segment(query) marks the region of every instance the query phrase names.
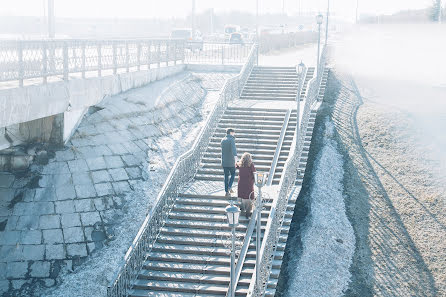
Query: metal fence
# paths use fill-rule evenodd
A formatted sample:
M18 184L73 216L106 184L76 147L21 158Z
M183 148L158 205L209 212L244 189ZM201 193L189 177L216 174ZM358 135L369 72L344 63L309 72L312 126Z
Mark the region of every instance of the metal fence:
M190 64L209 64L232 65L243 65L248 57L253 43L244 43L240 44L230 43L208 42L205 43L201 42L188 42L185 46L185 63Z
M58 40L12 41L0 41L0 82L18 81L19 86L23 86L24 80L39 79L45 84L50 79L60 79L67 80L74 77L100 76L124 72L137 71L167 65L174 65L181 61L188 64L241 65L245 64L253 44L249 43L242 44L198 42L186 42L182 40L170 40L140 39L138 40Z
M184 40L139 40L54 40L32 41L0 41L0 81L19 81L19 85L23 86L24 79L42 78L45 84L48 78L58 76L68 81L69 75L79 73L83 78L87 72L96 72L97 76L101 76L103 71L109 70L116 74L118 70L123 69L128 73L132 67L138 70L164 64L175 64L179 61L184 61Z
M254 296L258 297L265 296L267 285L272 267L272 263L280 235L281 228L285 215L288 202L288 198L291 191L295 184L296 178L298 174L299 162L301 158L303 150L303 146L308 125L311 109L313 105L318 99L319 89L323 75L327 50L325 47L322 53L319 68L321 69L320 73L309 82L301 121L298 129L296 129L292 148L289 159L285 165L283 177L279 185L279 193L273 203L265 231L260 252L260 287L256 282L256 277L254 273L248 293L248 297Z
M198 168L203 155L215 130L220 119L229 102L238 97L241 91L242 82L248 77L257 60L257 45L252 45L247 61L239 75L227 80L221 91L220 96L192 148L178 159L172 169L161 191L158 196L154 206L146 218L131 246L125 256L123 265L120 268L116 277L107 288L107 296L110 297L126 296L131 286L131 282L136 278L142 266L147 254L153 246L159 233L167 218L169 213L173 206L180 191L185 184L193 178Z

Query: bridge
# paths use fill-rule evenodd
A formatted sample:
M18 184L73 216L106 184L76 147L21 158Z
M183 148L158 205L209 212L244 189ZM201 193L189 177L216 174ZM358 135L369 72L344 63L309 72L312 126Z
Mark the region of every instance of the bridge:
M10 42L1 55L13 56L7 61L2 59L0 81L4 84L17 84L19 88L5 88L0 91L0 106L4 107L1 116L0 127L35 125L35 121L45 121L49 131L39 130L31 137L63 144L68 140L87 110L105 97L137 87L187 69L215 70L238 69L240 73L226 81L214 106L192 148L177 160L114 278L107 288L107 296L228 296L230 277L229 257L231 230L226 221L225 208L231 201L238 206L236 199L225 197L222 185L223 177L219 158L220 154L219 141L228 127L236 127L238 152L250 151L258 171L269 172L269 178L263 192L263 209L255 209L250 219L242 217L236 231L237 254L235 272L236 296L274 296L294 207L302 184L316 115L324 95L328 72L326 65L326 48L322 51L319 66L298 68L292 60L289 67L267 67L258 65L258 49L256 44L235 45L223 44L204 44L203 51L188 50L184 42L168 40L141 40L137 41L59 41L38 43L28 42ZM4 147L18 144L7 138L7 130L2 128L5 136ZM257 238L262 242L260 250L254 245ZM255 221L259 210L261 222ZM25 143L32 138L19 140Z

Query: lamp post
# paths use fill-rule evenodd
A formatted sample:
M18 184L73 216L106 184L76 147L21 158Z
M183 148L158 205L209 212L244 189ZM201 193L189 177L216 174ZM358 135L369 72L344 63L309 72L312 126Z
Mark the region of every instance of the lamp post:
M297 108L296 110L297 114L296 119L297 117L296 134L296 150L298 145L300 137L300 127L299 123L300 113L300 102L301 98L302 86L304 82L304 77L302 77L303 73L305 69L305 64L301 61L299 65L298 63L297 69L299 80L298 93L296 98L297 102Z
M258 290L260 287L260 259L261 239L260 241L261 233L261 211L263 206L262 203L262 193L261 188L265 185L268 178L268 172L261 172L257 171L254 175L255 183L258 188L259 192L256 207L257 211L256 232L256 285Z
M320 51L320 41L321 25L323 21L323 16L322 14L318 14L316 17L316 19L318 26L318 40L317 57L317 76L319 76L319 69Z
M230 292L229 297L235 297L235 270L234 272L235 266L235 229L239 223L239 219L240 211L238 207L233 205L233 201L231 199L231 205L227 206L225 210L226 210L226 213L229 227L231 227L232 231L232 236L231 251L230 274Z
M330 4L330 0L327 0L327 5L326 22L326 27L325 42L325 46L327 46L328 40L328 32L329 16Z

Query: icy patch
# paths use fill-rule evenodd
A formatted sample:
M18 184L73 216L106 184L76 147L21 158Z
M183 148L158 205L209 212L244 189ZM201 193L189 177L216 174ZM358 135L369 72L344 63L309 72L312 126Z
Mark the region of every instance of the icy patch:
M302 233L303 250L300 259L295 260L296 266L289 270L291 283L286 295L291 297L302 296L308 297L315 296L341 296L348 287L351 275L349 269L355 249L355 241L353 229L346 215L343 193L343 156L338 152L336 142L334 138L334 124L327 120L325 124L325 133L322 148L318 154L316 162L313 187L310 194L310 213L305 223Z

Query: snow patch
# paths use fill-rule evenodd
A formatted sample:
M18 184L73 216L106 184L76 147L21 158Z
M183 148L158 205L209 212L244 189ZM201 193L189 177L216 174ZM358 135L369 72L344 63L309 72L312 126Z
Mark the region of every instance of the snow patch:
M310 212L304 224L302 235L303 250L300 259L291 260L292 264L296 263L294 268L290 268L291 284L286 295L291 297L302 296L308 297L315 296L340 296L348 287L351 275L349 269L355 249L355 241L353 229L346 215L343 193L343 156L338 152L333 122L326 120L324 134L323 145L316 159L313 188L310 193Z

